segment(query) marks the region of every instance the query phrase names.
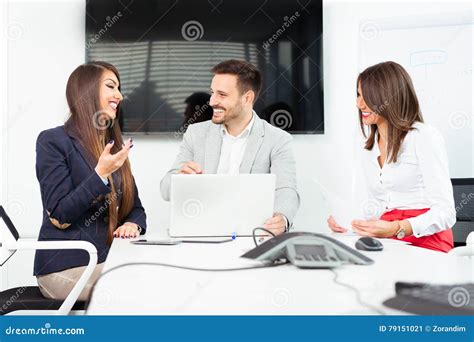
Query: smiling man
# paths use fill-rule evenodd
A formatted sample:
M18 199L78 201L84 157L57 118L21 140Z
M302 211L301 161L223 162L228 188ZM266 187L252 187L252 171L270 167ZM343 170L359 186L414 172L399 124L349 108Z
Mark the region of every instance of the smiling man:
M262 83L261 72L253 65L241 60L227 60L215 66L211 70L214 74L211 85L211 93L210 104L213 109L212 120L190 125L184 136L180 151L171 169L161 181L161 192L164 199L169 200L172 174L226 174L271 173L277 175L274 210L273 216L266 221L263 226L277 235L289 230L298 209L300 200L296 187L296 179L295 162L291 147L291 135L259 118L252 108L258 97Z

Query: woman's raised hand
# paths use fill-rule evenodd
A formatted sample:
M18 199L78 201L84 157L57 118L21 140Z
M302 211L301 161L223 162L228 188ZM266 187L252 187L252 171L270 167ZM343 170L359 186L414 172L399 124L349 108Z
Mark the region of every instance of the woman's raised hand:
M112 140L106 145L98 161L95 171L103 178L108 178L110 175L121 167L127 158L130 150L133 146L133 138L129 138L123 145L121 150L114 154L111 154L111 149L114 145L114 141Z

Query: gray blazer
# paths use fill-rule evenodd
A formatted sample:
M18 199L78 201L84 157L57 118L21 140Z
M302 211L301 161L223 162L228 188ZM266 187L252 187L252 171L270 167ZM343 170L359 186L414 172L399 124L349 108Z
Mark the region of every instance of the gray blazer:
M240 167L240 174L253 174L271 173L276 175L276 186L274 212L282 213L288 219L290 228L300 205L300 200L296 185L296 176L295 161L291 147L292 138L290 134L271 125L254 114L255 120L249 135L244 155ZM163 178L160 186L163 199L169 202L171 179L171 175L177 173L183 164L189 161L193 161L200 164L205 174L216 174L221 153L222 137L220 130L221 125L214 124L211 120L198 123L189 126L185 134L176 159L171 168Z

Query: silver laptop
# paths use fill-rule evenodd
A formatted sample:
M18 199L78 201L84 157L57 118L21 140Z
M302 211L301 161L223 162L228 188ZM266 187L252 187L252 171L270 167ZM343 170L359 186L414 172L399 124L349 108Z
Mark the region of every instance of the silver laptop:
M254 228L262 225L273 213L276 176L272 174L252 174L230 175L203 174L199 175L173 175L171 181L170 208L170 223L169 236L174 237L218 237L251 236Z

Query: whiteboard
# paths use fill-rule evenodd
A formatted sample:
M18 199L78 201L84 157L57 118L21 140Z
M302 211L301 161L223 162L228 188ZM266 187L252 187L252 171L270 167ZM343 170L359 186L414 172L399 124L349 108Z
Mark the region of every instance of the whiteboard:
M472 74L473 64L473 14L469 11L458 13L424 16L389 18L381 20L365 20L359 23L359 71L371 65L390 60L401 64L408 72L412 78L425 122L433 125L441 131L445 139L449 160L450 174L452 178L474 177L473 82Z

